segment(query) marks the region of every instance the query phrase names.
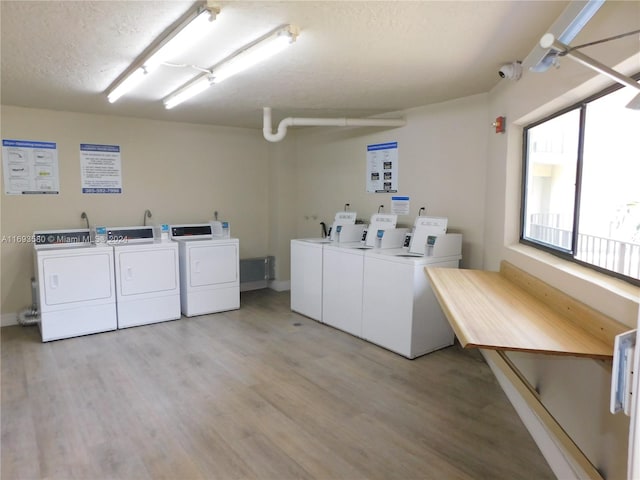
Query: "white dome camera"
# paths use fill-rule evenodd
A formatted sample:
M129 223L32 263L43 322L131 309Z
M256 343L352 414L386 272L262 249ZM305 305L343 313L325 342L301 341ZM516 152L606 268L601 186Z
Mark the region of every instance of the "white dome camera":
M520 80L522 73L522 65L520 61L517 61L507 64L501 66L498 72L500 77L512 80Z

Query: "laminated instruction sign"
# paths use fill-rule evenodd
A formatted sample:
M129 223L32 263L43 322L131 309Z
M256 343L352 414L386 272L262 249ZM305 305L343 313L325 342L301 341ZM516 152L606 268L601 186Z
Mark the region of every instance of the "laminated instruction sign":
M82 189L82 193L91 194L107 194L122 193L121 157L119 145L80 144L80 150Z
M376 193L397 193L398 189L398 142L390 142L388 143L367 145L367 192Z
M398 215L408 215L410 212L410 196L391 196L391 213Z
M9 195L50 194L59 194L60 187L59 177L57 144L52 142L21 140L3 139L2 148L4 183L5 193Z

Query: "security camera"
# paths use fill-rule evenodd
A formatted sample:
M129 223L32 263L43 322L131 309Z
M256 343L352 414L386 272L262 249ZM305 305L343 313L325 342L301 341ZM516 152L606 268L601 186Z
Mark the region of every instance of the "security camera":
M520 80L522 73L522 65L520 61L517 61L507 64L501 66L498 72L500 77L512 80Z

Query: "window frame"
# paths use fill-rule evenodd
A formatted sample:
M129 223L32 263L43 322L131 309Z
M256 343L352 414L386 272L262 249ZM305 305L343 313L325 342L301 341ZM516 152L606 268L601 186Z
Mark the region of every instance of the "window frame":
M519 243L541 250L568 261L584 266L612 277L618 278L640 287L640 280L598 266L575 258L575 249L578 241L580 212L580 201L582 186L582 177L586 114L588 104L603 97L623 88L624 85L615 83L600 91L534 122L524 125L522 133L522 163ZM525 238L526 214L526 207L528 172L528 130L574 110L579 110L578 150L576 164L576 182L574 204L574 215L572 229L571 249L567 250L530 238ZM640 80L640 72L630 77L636 80Z

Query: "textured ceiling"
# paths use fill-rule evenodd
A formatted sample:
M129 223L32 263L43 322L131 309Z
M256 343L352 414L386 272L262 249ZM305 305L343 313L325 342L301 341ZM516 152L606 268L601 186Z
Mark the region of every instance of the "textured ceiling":
M209 67L250 41L281 24L290 23L301 28L297 42L278 56L209 89L204 93L168 112L160 100L196 72L192 69L164 67L138 89L110 105L104 93L108 86L164 31L194 4L181 1L0 1L1 27L1 104L231 126L261 127L263 105L274 108L274 122L284 116L363 116L399 110L489 91L499 80L497 70L502 63L524 58L566 6L566 1L354 1L255 1L218 1L221 11L210 36L199 42L196 49L176 62Z

